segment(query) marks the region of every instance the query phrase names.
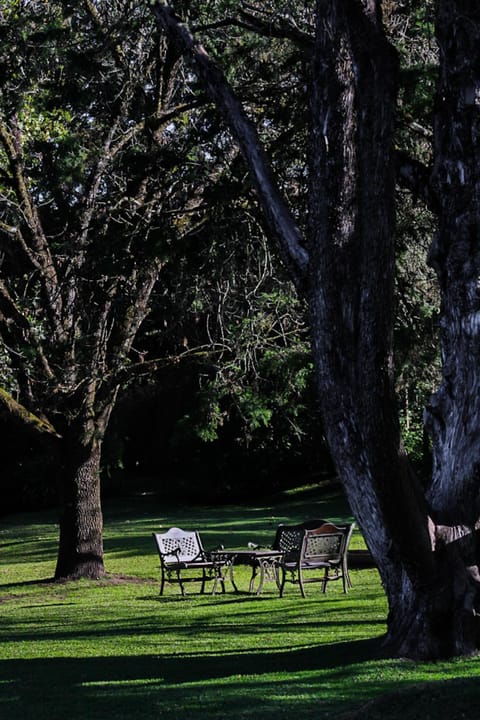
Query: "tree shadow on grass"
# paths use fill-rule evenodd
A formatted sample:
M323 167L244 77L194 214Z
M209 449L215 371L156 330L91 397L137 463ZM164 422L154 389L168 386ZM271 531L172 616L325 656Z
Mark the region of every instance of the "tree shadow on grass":
M480 704L480 684L476 678L457 678L456 679L419 683L388 692L362 704L360 708L339 715L337 720L383 720L393 717L405 720L464 720L477 718Z
M162 718L188 720L212 720L227 717L231 720L257 719L320 720L333 717L343 720L383 720L392 716L404 720L449 718L455 720L473 715L462 715L468 704L459 702L460 692L476 701L480 700L480 687L475 680L457 679L446 682L431 682L413 686L404 680L403 685L391 679L385 681L374 667L382 655L380 638L291 650L287 648L268 652L180 654L176 656L151 655L80 658L46 658L0 661L0 719L5 720L59 720L68 717L72 720L124 720L146 720ZM358 675L359 665L362 669L362 682L352 682L352 676ZM383 693L385 698L371 699Z
M77 658L47 658L0 661L0 718L12 720L55 720L61 718L100 720L130 718L174 718L202 720L208 718L269 718L288 717L287 709L293 702L292 713L302 710L303 718L314 717L315 701L305 696L306 686L301 689L301 676L306 673L308 686L323 681L316 675L328 667L328 682L349 683L349 666L376 657L381 649L378 639L351 643L291 650L287 648L268 651L218 654L211 652L192 655L186 653L176 656L149 655L145 656Z

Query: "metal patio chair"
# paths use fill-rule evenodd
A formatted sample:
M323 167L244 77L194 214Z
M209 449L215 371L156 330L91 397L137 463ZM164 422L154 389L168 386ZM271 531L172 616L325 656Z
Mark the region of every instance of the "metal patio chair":
M301 594L305 598L305 584L319 581L322 585L322 593L326 592L328 582L341 579L343 583L343 589L346 594L352 585L348 571L348 548L354 527L354 523L341 526L337 526L325 521L319 528L307 529L297 526L297 534L303 531L300 547L292 542L292 549L285 553L282 561L279 566L281 574L280 585L280 594L282 598L286 581L300 585ZM312 570L316 572L316 577L308 576ZM283 532L280 525L277 534ZM285 544L286 541L278 539Z
M152 533L160 559L161 580L160 585L160 594L162 596L166 582L179 584L183 597L185 593L184 583L189 582L201 582L200 592L204 593L206 581L213 581L212 594L215 594L219 582L222 587L222 591L225 592L225 586L221 560L213 560L203 547L198 531L187 531L174 527L163 533Z

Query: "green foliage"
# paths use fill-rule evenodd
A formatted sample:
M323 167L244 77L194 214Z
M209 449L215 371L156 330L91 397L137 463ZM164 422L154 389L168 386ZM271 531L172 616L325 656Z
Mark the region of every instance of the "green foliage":
M305 327L301 319L301 303L283 287L276 290L258 294L250 298L250 307L245 316L234 315L226 317L222 330L225 342L232 351L223 353L213 376L203 381L198 394L198 403L194 421L190 415L183 420L192 422L192 429L202 440L216 441L223 430L235 433L237 443L251 449L269 446L273 450L284 452L290 450L309 432L311 420L310 398L312 394L312 362Z
M5 2L0 17L1 112L4 119L17 112L23 136L27 177L62 280L78 281L79 308L89 310L73 321L77 368L87 367L91 341L106 298L116 296L114 317L131 317L138 263L160 258L163 266L151 313L133 350L121 361L130 368L138 358L186 357L183 373L192 401L180 413L169 441L176 451L185 444L209 443L212 453L224 443L244 455L269 450L270 458L306 455L322 443L314 400L311 359L303 304L297 300L277 258L268 249L243 166L215 110L203 105L204 97L171 48L153 28L148 6L140 3L96 2L100 22L94 20L81 4L70 2ZM306 222L308 102L305 91L305 54L288 40L249 31L234 22L242 18L238 2L212 0L208 2L175 2L175 8L203 37L210 53L221 63L255 121L283 191L290 200L300 226ZM433 221L420 206L401 197L398 227L398 309L395 333L398 396L408 445L415 451L423 407L437 380L436 321L438 306L433 276L425 268ZM428 162L430 151L430 113L437 58L432 48L431 1L416 7L415 2L385 2L384 13L402 60L398 144ZM37 275L11 249L10 238L4 236L5 269L12 280L14 298L35 329L55 367L62 367L62 349L52 340ZM87 261L72 280L88 190L111 128L118 117L118 148L99 183L86 243ZM0 356L0 371L11 388L20 375L11 358L21 357L34 388L43 394L38 403L45 411L51 399L60 397L41 374L35 348L27 343ZM312 32L313 3L254 2L242 9L272 28L283 15L302 32ZM22 214L13 212L11 185L0 175L3 202L0 219L14 225ZM122 466L124 444L120 443L106 467ZM116 362L120 356L113 341L103 357ZM0 149L0 166L7 172L6 154ZM109 374L100 367L98 383ZM105 329L105 337L115 340L115 333Z
M427 257L434 229L432 216L420 206L414 204L408 195L402 194L399 206L397 266L397 306L395 330L396 384L404 442L414 461L419 465L424 461L425 444L422 431L424 409L440 381L441 365L438 337L439 293L434 272L428 266Z
M438 74L438 50L435 43L433 24L434 9L432 0L428 0L420 5L410 2L392 3L387 18L387 27L390 31L390 38L399 53L401 67L399 95L397 109L398 118L397 127L397 144L400 149L428 165L431 161L433 128L432 123L432 110L434 103L435 87Z
M438 338L439 292L435 274L428 264L429 250L435 230L435 218L416 197L400 189L397 194L397 267L396 290L397 308L395 322L395 352L396 384L404 442L412 458L420 468L425 446L422 427L424 408L439 382L441 365ZM430 0L420 5L406 0L399 3L386 3L387 30L399 53L401 66L397 132L397 147L428 166L432 155L432 110L438 70L438 53L435 43L433 28L434 7Z
M202 217L192 209L215 180L217 154L202 153L203 167L199 165L202 142L215 144L217 128L205 129L202 102L191 102L188 91L175 75L182 71L164 37L155 30L150 10L140 3L64 3L52 2L11 3L0 14L0 63L5 71L0 74L0 229L1 277L5 284L6 319L0 314L3 374L10 367L23 402L48 415L57 414L61 421L73 417L72 397L92 381L104 386L146 353L142 346L132 351L133 340L149 307L143 295L153 272L170 262L173 267L183 252L183 239ZM176 341L167 333L158 351L174 353ZM64 401L69 405L68 412L58 406ZM169 292L164 285L159 294Z

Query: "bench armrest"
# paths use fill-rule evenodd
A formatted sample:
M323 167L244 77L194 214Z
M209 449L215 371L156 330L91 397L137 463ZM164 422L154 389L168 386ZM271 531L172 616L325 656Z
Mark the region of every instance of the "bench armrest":
M210 561L211 559L211 554L217 552L219 552L225 549L223 544L220 544L216 546L207 550L204 554L206 559Z
M164 553L159 550L158 551L160 558L162 561L167 563L172 561L165 560L165 558L168 558L172 556L176 556L176 561L180 563L180 559L179 557L181 550L182 549L178 547Z

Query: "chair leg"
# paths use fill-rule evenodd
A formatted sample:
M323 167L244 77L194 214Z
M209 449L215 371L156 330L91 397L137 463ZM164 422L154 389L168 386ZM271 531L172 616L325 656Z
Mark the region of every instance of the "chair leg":
M160 591L159 595L163 595L164 588L165 582L165 572L163 566L161 568L161 572Z
M225 584L224 579L222 575L221 568L215 567L214 570L214 578L212 590L212 595L216 595L217 587L218 583L220 583L222 588L222 593L225 593Z
M286 580L286 571L282 566L281 571L282 575L281 579L279 583L279 597L283 597L284 588Z
M300 587L302 596L305 600L306 596L303 580L302 571L300 566L298 569L298 580Z
M329 569L327 568L325 568L323 581L322 584L322 593L326 594L327 585L329 578Z
M281 586L280 573L280 567L277 562L275 565L275 580L278 590L280 591Z
M348 588L352 588L353 587L349 573L347 560L345 557L343 564L343 571L344 577L346 580L346 584L347 590L346 588L345 592L348 592Z

